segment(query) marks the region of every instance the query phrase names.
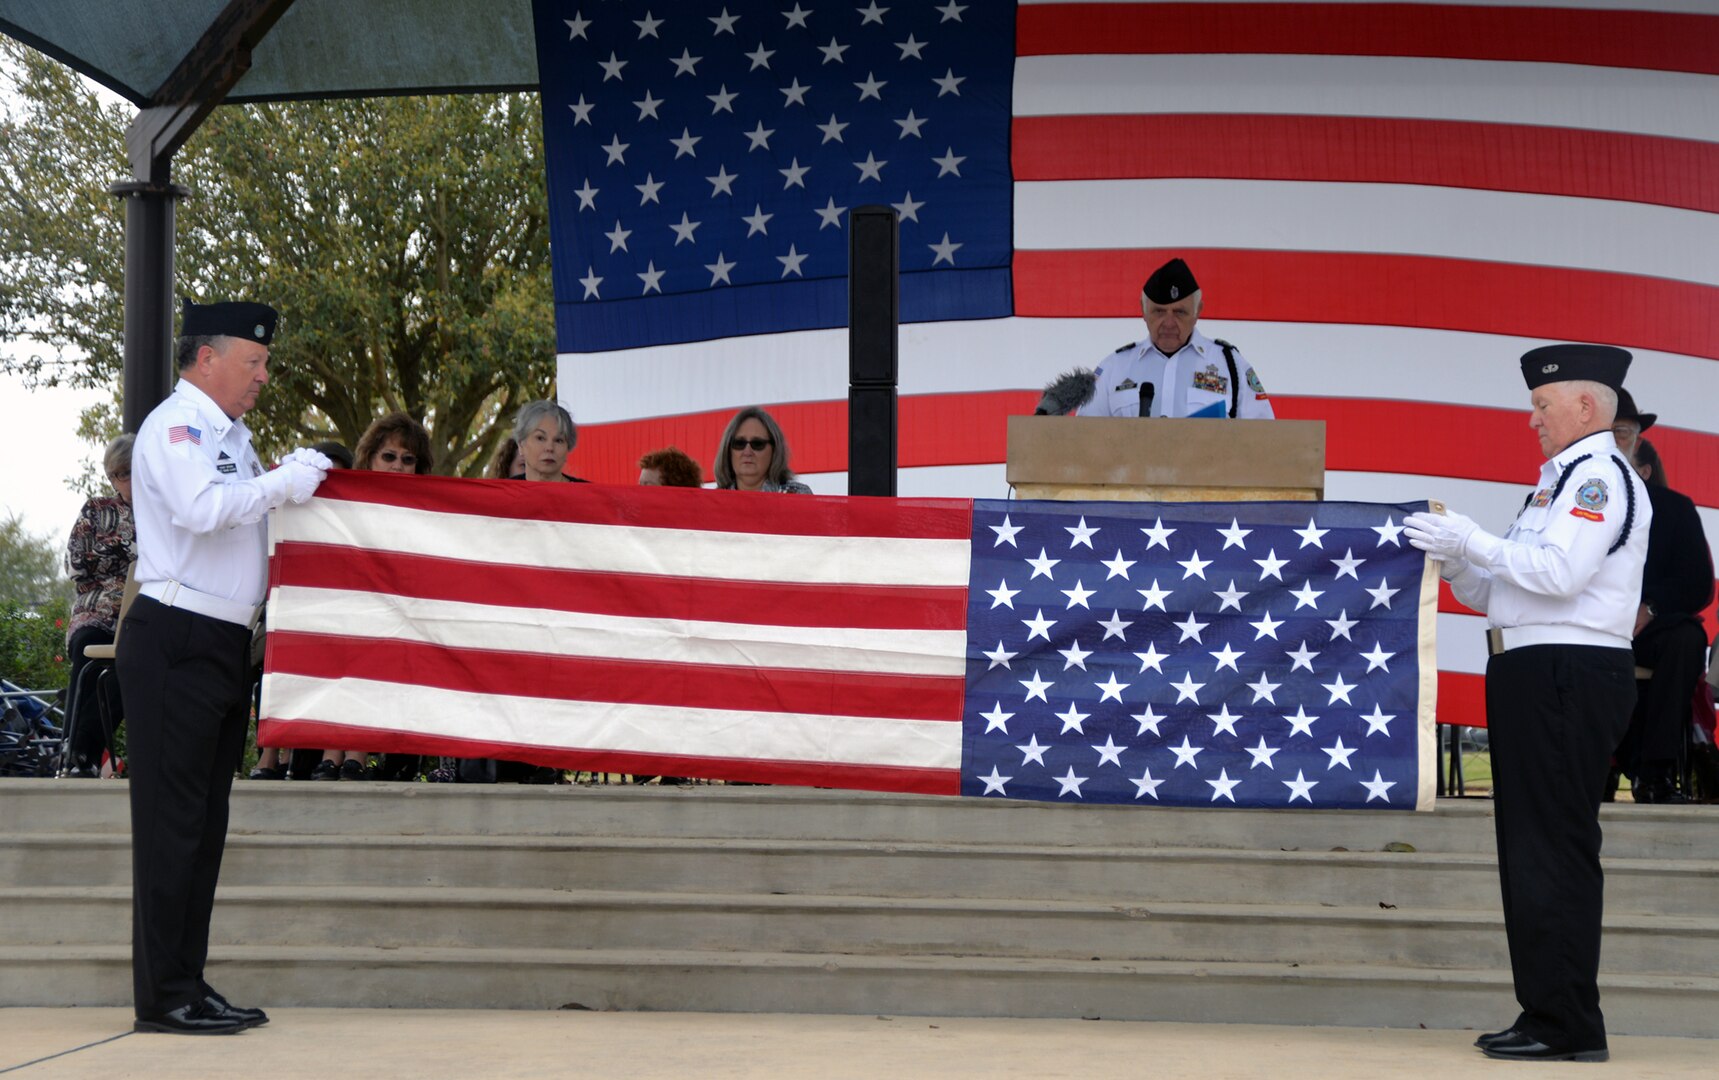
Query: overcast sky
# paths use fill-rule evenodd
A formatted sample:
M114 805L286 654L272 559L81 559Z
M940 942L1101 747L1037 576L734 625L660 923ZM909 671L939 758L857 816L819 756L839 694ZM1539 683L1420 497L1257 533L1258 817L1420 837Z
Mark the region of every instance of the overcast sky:
M85 463L98 459L103 448L81 441L76 434L80 411L102 399L101 391L74 391L66 389L27 391L21 378L0 373L0 516L18 514L31 532L50 535L62 545L83 500L68 484L84 472ZM120 100L109 91L85 80L105 100ZM15 356L21 347L0 340L0 348ZM0 95L0 110L11 103Z

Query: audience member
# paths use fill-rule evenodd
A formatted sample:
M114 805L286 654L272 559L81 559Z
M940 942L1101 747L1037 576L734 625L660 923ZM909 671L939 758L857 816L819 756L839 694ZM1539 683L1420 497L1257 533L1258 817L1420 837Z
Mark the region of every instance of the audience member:
M660 486L701 487L703 482L702 472L698 463L683 451L673 446L648 453L639 460L640 473L637 484L644 486Z
M352 451L338 441L332 440L325 440L314 444L311 448L327 456L335 467L341 469L352 469L354 465L354 457Z
M1633 645L1636 667L1652 672L1639 693L1628 730L1613 756L1620 771L1631 778L1632 796L1637 803L1681 803L1686 797L1678 790L1677 777L1692 713L1692 696L1704 671L1708 641L1700 613L1713 598L1714 569L1700 517L1692 499L1668 487L1664 466L1652 444L1640 437L1657 419L1656 413L1640 413L1628 391L1621 391L1613 433L1620 450L1630 457L1645 482L1653 512Z
M565 472L567 459L577 442L577 429L568 412L554 400L541 400L528 403L521 408L515 419L513 435L524 458L523 479L534 481L567 482L585 482Z
M716 488L727 490L803 493L812 493L809 486L795 479L790 467L789 447L780 427L767 411L756 405L738 411L727 426L718 447L715 470Z
M485 473L486 477L497 479L510 479L519 478L524 472L524 458L517 440L509 435L497 449L490 461Z
M103 459L105 474L117 495L91 497L83 506L69 536L65 562L76 591L68 624L66 650L71 663L69 682L77 698L71 703L76 712L67 775L84 778L112 772L111 734L103 725L95 680L82 687L79 681L88 662L83 652L87 646L113 644L126 575L136 555L135 529L131 505L131 463L134 435L124 434L110 442ZM121 715L117 684L111 680L103 683L110 717Z

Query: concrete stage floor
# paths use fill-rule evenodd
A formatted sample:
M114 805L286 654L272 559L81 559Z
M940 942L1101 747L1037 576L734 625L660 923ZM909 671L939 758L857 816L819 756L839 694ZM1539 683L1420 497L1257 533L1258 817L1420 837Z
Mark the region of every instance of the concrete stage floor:
M412 1077L427 1080L509 1080L529 1078L707 1078L806 1077L821 1080L896 1078L1100 1078L1124 1076L1360 1080L1382 1076L1455 1078L1486 1075L1517 1080L1591 1072L1569 1064L1524 1065L1489 1061L1471 1047L1474 1032L1086 1021L803 1015L289 1009L272 1010L272 1024L236 1036L195 1038L130 1033L129 1008L17 1008L0 1010L0 1072L23 1080L145 1078L165 1080ZM1634 1079L1712 1076L1719 1064L1719 1040L1619 1036L1611 1040L1611 1068Z

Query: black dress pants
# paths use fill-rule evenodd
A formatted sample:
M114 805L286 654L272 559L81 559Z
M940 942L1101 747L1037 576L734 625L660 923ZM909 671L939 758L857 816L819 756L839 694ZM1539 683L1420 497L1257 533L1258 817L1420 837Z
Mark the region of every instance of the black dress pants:
M71 753L73 763L81 767L99 767L103 750L111 750L101 716L101 698L105 689L109 714L117 719L120 715L120 696L112 682L101 680L94 672L87 682L82 681L84 670L91 662L84 654L85 647L92 645L111 645L114 640L113 628L99 625L88 625L74 632L67 642L67 656L70 662L68 685L80 691L75 700L76 716Z
M139 596L130 609L115 659L127 710L133 857L133 956L135 1007L138 1016L155 1016L202 998L208 988L202 977L207 956L210 919L227 830L229 791L244 748L250 705L249 629Z
M1644 770L1668 773L1680 758L1691 717L1693 691L1706 670L1707 637L1704 626L1694 616L1650 627L1634 641L1635 663L1653 671L1634 711L1628 731L1616 754L1621 770L1632 777L1639 777Z
M1502 900L1516 995L1522 1012L1513 1026L1548 1045L1577 1050L1601 1049L1607 1045L1597 986L1603 902L1599 809L1613 751L1626 729L1636 694L1630 649L1567 645L1539 645L1515 649L1489 658L1485 683L1494 786L1495 821Z

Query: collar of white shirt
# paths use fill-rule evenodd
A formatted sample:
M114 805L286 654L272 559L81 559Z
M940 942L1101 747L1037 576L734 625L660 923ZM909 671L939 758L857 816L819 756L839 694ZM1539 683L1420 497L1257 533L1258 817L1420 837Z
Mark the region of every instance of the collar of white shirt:
M1197 330L1192 331L1188 342L1174 353L1170 354L1163 354L1151 341L1150 336L1146 340L1146 344L1151 351L1156 351L1167 359L1173 359L1184 351L1191 350L1198 356L1203 358L1214 343Z
M197 409L199 417L210 431L214 442L225 438L229 430L236 428L241 435L248 435L248 428L239 420L231 418L202 390L182 377L175 386L175 394L181 396Z
M1559 473L1575 459L1584 455L1603 456L1616 449L1616 442L1609 428L1577 439L1550 459L1549 465L1555 474ZM1594 442L1601 439L1605 441Z

